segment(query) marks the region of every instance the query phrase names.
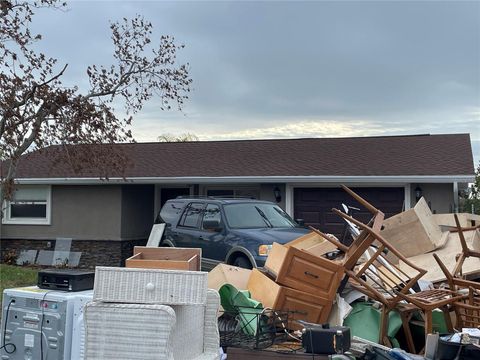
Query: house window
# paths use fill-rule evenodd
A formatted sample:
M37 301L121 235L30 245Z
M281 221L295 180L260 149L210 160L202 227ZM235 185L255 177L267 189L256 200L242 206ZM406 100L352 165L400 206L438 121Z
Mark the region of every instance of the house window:
M222 187L218 188L216 187L214 188L207 188L206 191L207 196L220 197L229 197L238 198L240 197L258 199L259 197L259 190L254 188L240 187Z
M50 223L51 195L51 186L20 186L15 190L12 201L6 201L5 212L3 219L3 224L47 225L51 224Z

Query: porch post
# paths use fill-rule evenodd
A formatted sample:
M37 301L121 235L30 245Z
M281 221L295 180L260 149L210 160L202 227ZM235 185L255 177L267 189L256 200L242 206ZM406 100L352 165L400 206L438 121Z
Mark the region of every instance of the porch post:
M404 211L409 210L411 207L411 185L410 183L406 183L404 189Z
M459 205L458 188L458 182L454 182L453 185L453 191L454 209L454 213L458 213L459 209Z
M293 197L293 186L290 184L286 183L285 186L285 212L293 218L294 214Z

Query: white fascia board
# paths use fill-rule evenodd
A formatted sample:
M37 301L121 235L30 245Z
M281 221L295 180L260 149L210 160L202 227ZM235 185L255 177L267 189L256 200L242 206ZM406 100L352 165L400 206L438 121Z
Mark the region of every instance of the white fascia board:
M454 183L452 182L466 183L473 182L476 176L472 175L430 176L425 176L245 176L223 177L147 177L109 178L108 180L97 178L19 178L15 180L19 184L46 184L59 185L66 184L75 185L122 184L172 184L237 183L288 183L292 184L319 183L328 183L332 184L345 183L354 183L359 184L366 183L370 184L374 183L389 184L412 183Z

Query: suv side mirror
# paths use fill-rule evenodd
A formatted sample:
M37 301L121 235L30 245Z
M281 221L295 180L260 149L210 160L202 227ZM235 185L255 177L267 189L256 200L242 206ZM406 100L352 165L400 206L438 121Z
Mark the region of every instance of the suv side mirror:
M295 219L295 220L298 224L298 225L303 227L305 226L305 222L304 219Z
M208 230L219 231L223 228L222 227L220 223L220 220L216 219L210 219L208 220L204 220L203 223L203 229Z

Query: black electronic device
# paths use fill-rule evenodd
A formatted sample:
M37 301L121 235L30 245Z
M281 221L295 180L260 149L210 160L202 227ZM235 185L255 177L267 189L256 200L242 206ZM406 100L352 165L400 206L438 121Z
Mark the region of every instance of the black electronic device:
M37 285L39 288L53 290L68 291L73 292L93 289L95 272L80 270L73 269L45 269L38 272L38 281Z
M328 325L320 325L314 324L308 325L304 324L305 327L302 332L302 345L306 353L323 354L341 354L349 350L351 345L350 327L338 326L329 327Z

